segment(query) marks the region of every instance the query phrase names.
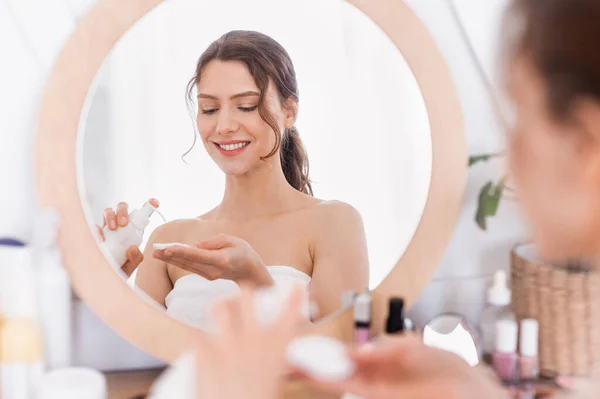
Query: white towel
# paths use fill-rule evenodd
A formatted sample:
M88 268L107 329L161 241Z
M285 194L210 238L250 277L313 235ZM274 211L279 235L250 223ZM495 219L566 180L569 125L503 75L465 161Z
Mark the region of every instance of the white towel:
M213 323L211 319L211 310L216 300L227 298L239 292L239 286L231 280L218 280L210 281L199 275L189 274L177 280L172 290L165 299L168 314L178 320L208 332L213 330ZM275 284L270 287L258 290L257 309L260 319L267 324L277 316L293 285L302 284L306 289L307 294L302 313L310 320L312 314L309 299L310 276L290 266L266 266Z

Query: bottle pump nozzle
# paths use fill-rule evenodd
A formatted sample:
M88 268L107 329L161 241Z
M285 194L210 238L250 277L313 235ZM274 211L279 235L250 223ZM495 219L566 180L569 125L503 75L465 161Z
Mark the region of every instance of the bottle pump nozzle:
M131 223L141 230L145 229L149 225L151 215L153 214L156 209L150 202L146 202L142 207L143 208L133 210L130 214L129 217Z

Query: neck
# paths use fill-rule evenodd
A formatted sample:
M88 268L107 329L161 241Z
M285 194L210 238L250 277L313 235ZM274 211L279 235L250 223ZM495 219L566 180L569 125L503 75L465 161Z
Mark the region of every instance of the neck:
M239 176L227 175L226 180L225 191L221 203L216 210L216 218L221 219L230 219L242 221L283 212L290 199L299 193L286 180L279 162L267 162L252 171Z

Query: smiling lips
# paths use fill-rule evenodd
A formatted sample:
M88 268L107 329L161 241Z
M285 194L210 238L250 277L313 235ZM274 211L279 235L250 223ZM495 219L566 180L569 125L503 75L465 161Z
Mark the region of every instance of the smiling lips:
M217 148L223 155L228 156L234 156L239 154L244 151L244 149L251 143L248 141L226 141L228 142L214 143Z

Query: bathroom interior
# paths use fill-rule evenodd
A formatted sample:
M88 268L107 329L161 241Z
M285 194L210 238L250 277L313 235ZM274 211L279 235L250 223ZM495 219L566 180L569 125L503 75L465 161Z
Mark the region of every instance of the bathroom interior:
M0 165L3 184L0 217L0 399L68 398L192 398L188 337L212 328L205 315L211 302L235 284L218 286L208 280L186 292L195 275L186 275L161 302L139 285L138 270L124 272L125 240L148 252L170 242L150 240L161 226L208 212L223 199L226 177L197 138L195 95L191 106L185 92L200 55L214 40L230 30L253 30L274 38L289 52L298 80L299 110L295 124L306 149L314 198L348 204L361 216L368 255L367 286L345 288L331 282L336 297L326 306L306 300L309 323L298 331L299 339L307 335L328 336L346 344L363 345L383 334L418 333L426 344L453 352L475 367L485 367L522 399L564 390L560 378L587 375L600 354L592 334L596 321L589 310L597 304L591 284L595 273L572 266L547 264L537 256L528 227L511 192L499 188L506 169L503 155L510 112L498 79L499 28L508 0L268 0L207 2L200 0L5 0L0 3L0 34L11 39L0 43L2 54L9 54L1 69ZM108 229L105 210L126 202L142 223L118 236ZM288 274L273 275L275 289L265 292L265 313L278 309L289 286ZM285 398L331 397L291 380ZM310 276L282 260L270 267L301 273L310 291ZM565 288L550 296L558 281L565 282ZM345 274L341 263L335 276ZM556 316L571 322L556 323Z

